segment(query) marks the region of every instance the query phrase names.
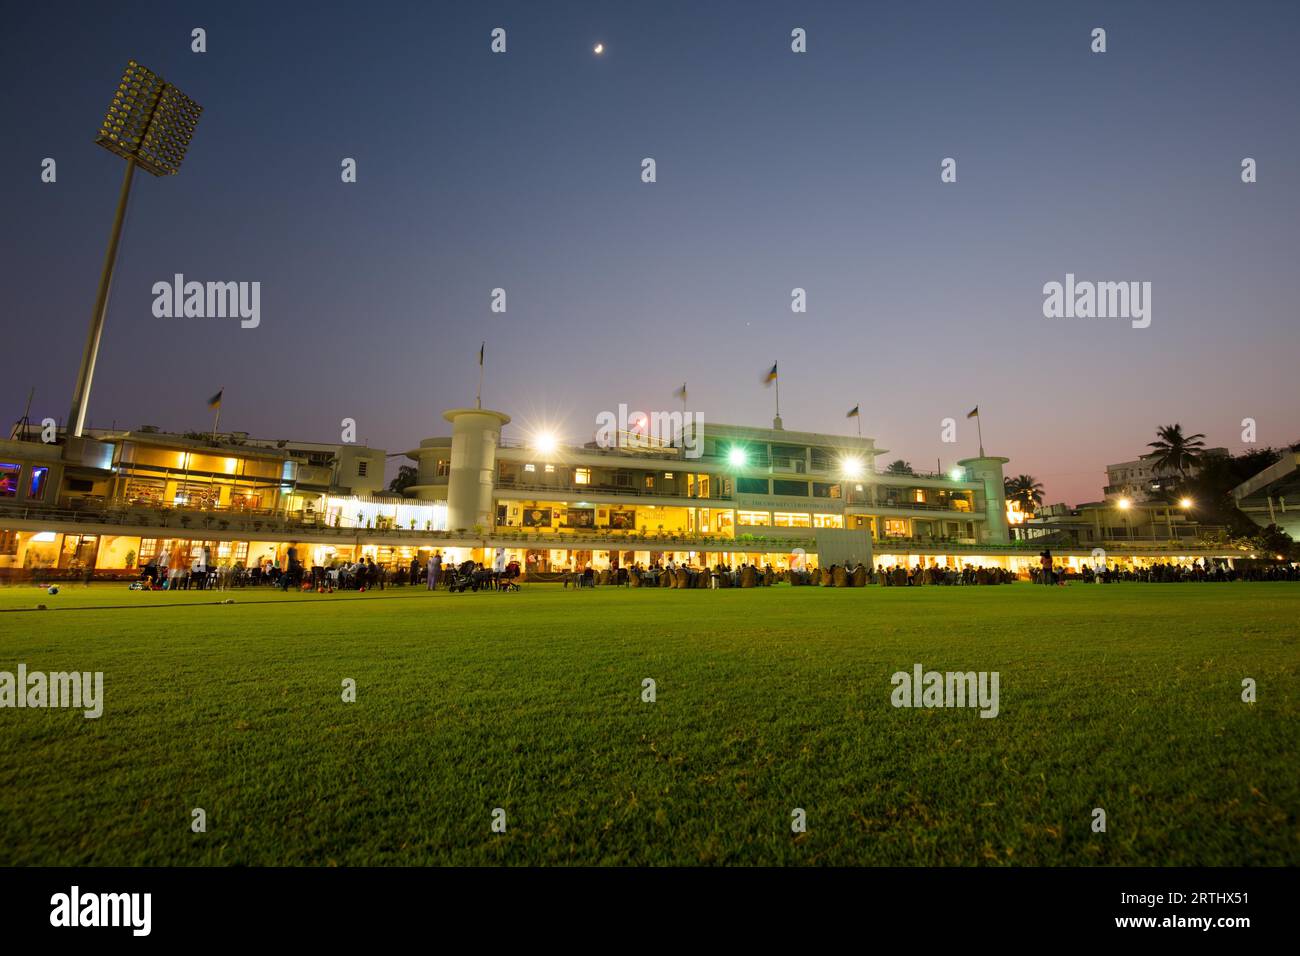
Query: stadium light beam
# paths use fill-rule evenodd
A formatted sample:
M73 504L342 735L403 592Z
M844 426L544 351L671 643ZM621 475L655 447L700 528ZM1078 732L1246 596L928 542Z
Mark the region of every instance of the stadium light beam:
M135 168L139 166L154 176L177 175L203 109L178 89L131 59L107 110L96 143L126 159L126 167L102 271L94 310L76 383L68 426L70 436L80 437L83 431L90 391L107 309L112 279Z

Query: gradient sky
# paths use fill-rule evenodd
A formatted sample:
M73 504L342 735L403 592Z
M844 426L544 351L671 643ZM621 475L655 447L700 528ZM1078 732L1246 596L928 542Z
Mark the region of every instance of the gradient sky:
M1300 5L1292 3L649 2L12 4L5 13L0 109L12 138L0 156L0 195L8 239L0 264L5 348L0 353L0 411L12 422L35 385L33 416L66 419L123 165L92 141L127 58L137 58L206 108L179 177L137 176L88 416L91 426L211 428L204 400L224 385L222 427L274 438L338 441L340 418L356 418L359 440L395 453L449 429L440 412L474 402L479 341L488 341L484 404L515 416L507 434L547 422L574 441L590 439L600 409L675 409L672 391L684 381L705 421L770 425L773 398L758 376L778 359L786 428L853 434L844 412L861 402L864 434L920 468L976 453L971 406L981 406L985 448L1047 484L1046 501L1098 499L1107 463L1137 457L1159 425L1175 421L1237 451L1243 417L1257 419L1261 444L1297 440L1297 236L1300 226ZM243 331L235 320L153 318L151 285L179 271L189 279L261 281L262 327ZM1153 324L1142 331L1118 319L1044 319L1042 285L1070 272L1082 279L1153 282ZM340 183L341 158L358 159L359 183ZM958 445L940 442L942 418L960 421ZM958 183L940 184L939 161L957 158ZM1240 183L1242 157L1259 161L1259 183ZM808 30L808 54L789 52L792 27ZM791 314L790 289L807 289L809 313ZM192 27L207 29L209 53L190 53ZM1094 26L1108 29L1108 53L1088 51ZM491 288L507 289L508 313L489 312ZM508 53L492 55L489 32L507 28ZM40 183L41 159L58 160L58 183ZM658 161L658 183L639 181L644 156Z

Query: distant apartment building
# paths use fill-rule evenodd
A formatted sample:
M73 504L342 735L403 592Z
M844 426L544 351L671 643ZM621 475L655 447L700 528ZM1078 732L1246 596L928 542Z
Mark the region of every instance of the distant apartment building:
M1125 498L1137 503L1159 500L1173 478L1177 477L1176 472L1156 467L1156 455L1146 455L1137 459L1106 466L1107 480L1104 490L1105 500L1113 501ZM1202 451L1208 455L1229 455L1228 448L1213 448ZM1188 474L1195 474L1194 467Z

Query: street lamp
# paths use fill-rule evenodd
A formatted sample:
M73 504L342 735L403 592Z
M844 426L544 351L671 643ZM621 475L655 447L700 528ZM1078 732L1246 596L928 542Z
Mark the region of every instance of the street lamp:
M95 142L126 160L126 167L83 356L76 383L68 425L70 437L82 436L90 389L107 309L111 283L134 172L137 165L154 176L177 175L203 108L153 72L130 60L108 109Z
M1186 513L1191 509L1194 503L1190 497L1184 496L1179 499L1178 506L1184 513L1184 517L1186 517ZM1172 510L1167 505L1166 510L1167 521L1169 528L1170 538L1173 539L1176 537L1172 520Z

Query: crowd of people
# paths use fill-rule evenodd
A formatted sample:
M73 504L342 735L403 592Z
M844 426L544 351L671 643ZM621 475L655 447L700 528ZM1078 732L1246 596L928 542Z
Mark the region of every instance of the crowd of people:
M423 586L430 590L443 587L454 592L490 590L517 590L521 572L519 561L508 560L504 548L496 548L491 567L471 559L457 564L444 563L442 552L389 565L367 556L308 567L299 560L296 546L287 549L285 562L269 557L250 567L213 564L209 549L202 546L178 561L164 548L142 567L134 587L140 589L197 590L263 586L328 593L343 590L382 590L388 587ZM601 585L638 587L719 588L770 586L778 582L800 585L851 587L873 584L888 587L993 585L1015 582L1017 573L1002 568L966 565L960 568L940 566L862 565L783 569L749 563L698 565L671 560L596 570L589 563L577 571L571 565L559 574L565 588L579 589ZM1027 574L1034 584L1141 582L1158 583L1245 581L1300 581L1300 565L1249 562L1231 568L1226 562L1199 560L1190 564L1156 563L1146 567L1124 568L1101 561L1074 568L1057 564L1048 550Z
M935 585L939 586L996 585L1013 583L1016 579L1016 573L1002 568L966 565L960 569L937 566L923 567L919 565L910 568L898 566L887 568L878 565L872 582L887 586L914 586Z
M1040 553L1039 566L1030 569L1030 579L1035 584L1058 586L1077 581L1083 584L1128 582L1149 583L1191 583L1249 581L1300 581L1300 565L1293 562L1280 563L1264 562L1239 562L1233 567L1225 561L1200 558L1188 564L1158 562L1142 567L1124 567L1099 559L1092 563L1085 562L1078 568L1057 565L1050 551Z
M165 547L141 568L133 587L142 590L224 590L232 588L270 586L284 590L319 592L382 590L388 587L425 586L429 591L442 587L455 591L494 589L517 590L521 570L518 561L507 561L504 548L498 548L492 568L471 560L458 565L446 564L439 550L423 561L413 557L410 562L378 563L370 555L351 560L336 559L327 565L315 564L309 567L300 561L296 547L288 548L285 561L269 557L246 568L243 564L214 566L208 547L194 550L188 561L177 561Z
M776 582L779 574L770 564L763 567L747 563L733 565L720 563L712 567L694 565L670 559L646 565L638 563L629 567L614 566L608 569L595 570L589 563L581 571L566 567L560 577L565 588L579 589L603 585L642 587L710 588L766 586Z
M842 566L835 564L822 568L805 568L777 569L770 565L718 563L710 567L670 561L645 566L639 563L633 566L596 570L589 565L580 570L567 568L560 574L565 588L579 589L601 585L644 587L704 588L763 587L782 582L799 586L858 587L874 584L886 586L958 585L985 585L1009 583L1015 580L1014 573L997 568L969 565L961 569L938 567L877 566L874 570L860 562Z
M1081 571L1066 575L1067 579L1077 579L1084 583L1140 582L1145 583L1192 583L1246 581L1300 581L1300 564L1249 564L1233 568L1219 562L1207 568L1204 564L1181 565L1157 563L1144 568L1126 569L1101 565L1095 568L1085 565Z

